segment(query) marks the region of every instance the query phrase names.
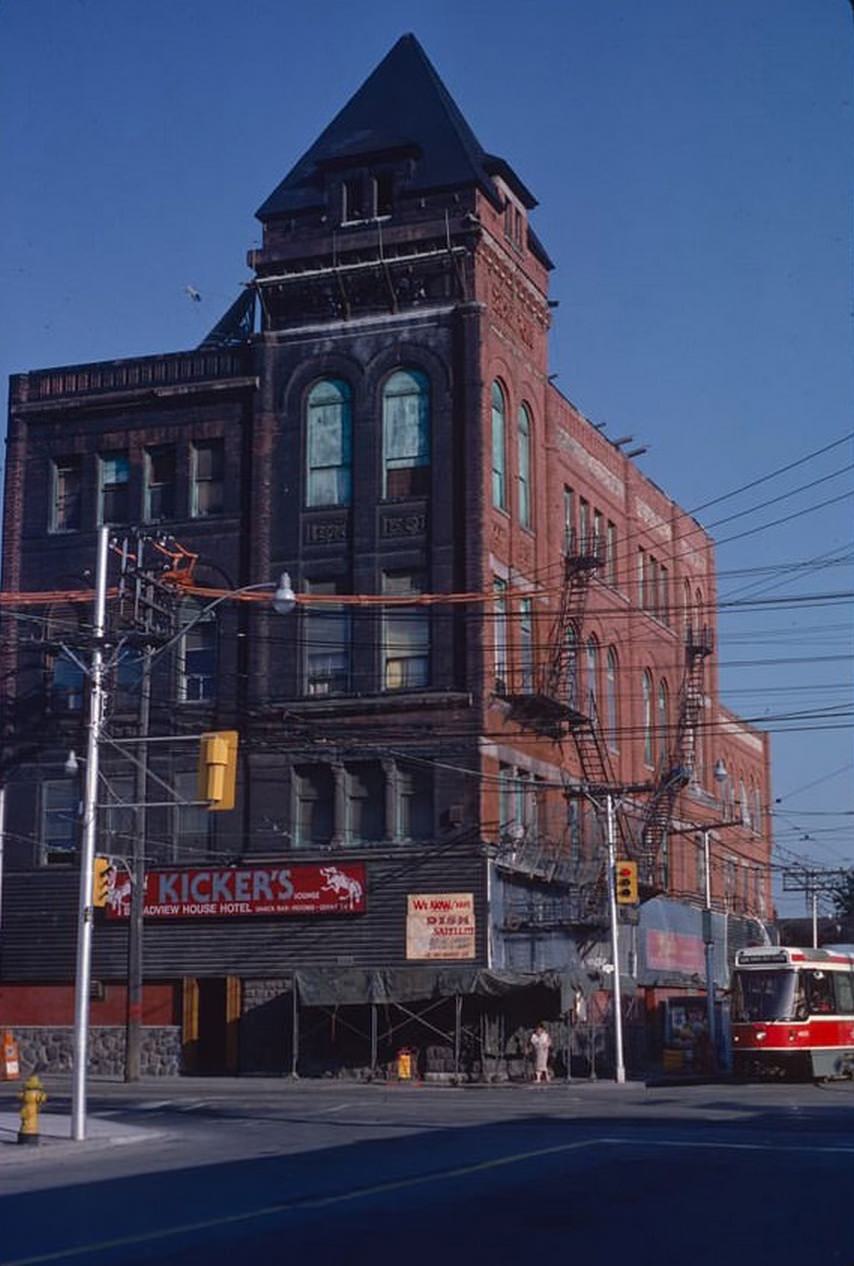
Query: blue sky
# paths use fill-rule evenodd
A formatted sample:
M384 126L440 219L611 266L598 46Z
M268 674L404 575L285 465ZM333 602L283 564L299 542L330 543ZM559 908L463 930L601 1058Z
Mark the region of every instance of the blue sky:
M246 280L245 251L260 239L254 210L402 32L416 33L486 149L505 155L540 200L534 225L557 264L551 291L559 301L551 355L559 386L589 417L650 446L639 465L689 510L840 438L852 429L851 254L852 19L848 0L538 0L523 5L502 0L368 0L312 6L268 0L8 0L0 9L0 112L2 133L0 378L28 368L180 349L198 342ZM790 514L791 521L720 545L721 594L755 582L779 587L757 596L797 599L781 609L745 605L722 615L720 651L728 702L746 716L765 718L774 738L774 795L780 798L779 844L824 865L854 864L854 840L841 813L852 813L851 604L819 602L814 595L853 589L851 564L755 577L731 573L852 552L852 496L817 510L816 502L852 492L850 443L699 515L706 524L824 476L833 479L713 530L720 540ZM840 715L779 722L777 716L829 708ZM199 305L186 298L187 284L202 292Z

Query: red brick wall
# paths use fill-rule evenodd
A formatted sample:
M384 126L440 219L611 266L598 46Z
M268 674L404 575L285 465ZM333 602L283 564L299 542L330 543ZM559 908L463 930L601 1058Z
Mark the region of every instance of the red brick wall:
M0 984L0 1028L39 1025L61 1026L74 1024L74 990L71 984ZM146 984L144 988L143 1009L143 1024L151 1026L166 1026L181 1022L177 997L178 982ZM125 1020L126 990L123 984L106 984L103 999L93 999L90 1010L90 1022L93 1026L123 1024Z

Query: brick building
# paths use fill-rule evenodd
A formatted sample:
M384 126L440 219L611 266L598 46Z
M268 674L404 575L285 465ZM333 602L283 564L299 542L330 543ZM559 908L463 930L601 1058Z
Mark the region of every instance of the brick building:
M196 872L219 875L283 867L310 887L324 869L360 875L362 898L343 911L147 918L145 1023L188 1068L272 1070L377 1064L410 1030L378 1031L378 1002L405 1016L436 1007L432 1057L499 1067L515 1024L566 1013L567 989L587 988L603 958L602 801L589 787L621 786L621 849L640 860L645 904L621 929L625 973L651 1007L664 990L694 990L702 967L703 824L716 829L711 880L715 910L731 949L771 916L768 740L719 705L714 639L716 590L711 539L548 381L549 258L529 222L537 201L505 160L483 150L413 37L404 36L260 208L264 245L249 255L255 282L197 350L30 372L11 379L2 589L53 593L51 602L3 610L5 864L0 972L0 1022L38 1033L70 1023L76 905L77 778L65 772L69 750L82 748L88 608L62 601L61 591L91 583L96 525L161 528L197 556L195 580L214 591L259 586L288 570L300 599L293 615L190 595L175 605L180 633L154 653L144 853L153 872ZM195 806L196 749L175 737L230 726L241 732L237 809L217 815ZM107 1032L123 1021L127 923L109 918L95 928L93 1024ZM121 749L105 744L99 848L121 860L135 831L133 770ZM109 738L138 735L139 650L112 620ZM417 912L418 899L461 897L450 950ZM362 1038L343 1039L333 1020L296 1034L305 1007L322 1019L343 1004ZM428 606L421 595L471 595Z

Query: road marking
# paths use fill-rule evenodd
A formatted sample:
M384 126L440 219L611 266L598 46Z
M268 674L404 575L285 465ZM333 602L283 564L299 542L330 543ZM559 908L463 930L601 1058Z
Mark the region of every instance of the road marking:
M600 1139L587 1139L514 1154L451 1169L351 1190L329 1196L308 1198L267 1206L251 1211L188 1223L131 1236L99 1241L24 1258L8 1259L1 1266L41 1266L45 1263L69 1261L100 1252L157 1242L180 1235L209 1230L303 1209L317 1209L377 1195L461 1177L552 1155L570 1152L595 1145Z
M312 1115L318 1115L336 1113L345 1110L354 1105L347 1103L343 1103L318 1110L318 1112Z
M839 1153L854 1154L854 1146L818 1145L807 1145L803 1146L754 1143L651 1139L612 1137L604 1137L596 1140L602 1144L680 1148L783 1152L820 1154L824 1153L833 1154Z

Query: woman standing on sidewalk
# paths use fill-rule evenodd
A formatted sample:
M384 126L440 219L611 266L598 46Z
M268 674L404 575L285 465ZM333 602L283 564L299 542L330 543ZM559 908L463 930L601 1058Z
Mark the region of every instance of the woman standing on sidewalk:
M542 1022L539 1021L531 1037L530 1043L534 1053L534 1082L547 1082L551 1080L551 1075L548 1065L551 1043L551 1039Z

